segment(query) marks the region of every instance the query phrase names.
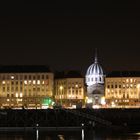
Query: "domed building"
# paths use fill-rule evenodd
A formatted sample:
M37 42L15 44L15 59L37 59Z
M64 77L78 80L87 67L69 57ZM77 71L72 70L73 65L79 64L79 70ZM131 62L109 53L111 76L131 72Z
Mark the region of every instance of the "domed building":
M87 70L85 78L86 78L87 92L88 99L88 103L97 104L101 104L101 99L104 95L104 79L105 75L103 70L101 66L98 62L97 53L95 53L95 59L93 64L89 66L88 70Z

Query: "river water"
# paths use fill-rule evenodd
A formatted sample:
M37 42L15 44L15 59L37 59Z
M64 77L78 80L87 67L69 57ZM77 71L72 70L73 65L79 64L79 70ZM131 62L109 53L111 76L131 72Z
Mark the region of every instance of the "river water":
M96 132L92 130L88 131L84 131L78 132L79 131L71 132L72 131L66 132L41 132L37 131L29 132L0 132L0 140L140 140L140 133L128 133L118 132L120 133L107 132L107 133L103 131L101 133L100 131Z

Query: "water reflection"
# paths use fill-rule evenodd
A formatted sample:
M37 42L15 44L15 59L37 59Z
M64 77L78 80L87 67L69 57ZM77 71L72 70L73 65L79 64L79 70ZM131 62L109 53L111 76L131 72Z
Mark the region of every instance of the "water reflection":
M58 138L61 140L65 140L63 135L58 135Z
M36 133L36 140L39 140L39 130L37 128Z
M82 140L84 140L84 124L82 124L82 135L81 133L82 137Z
M84 131L84 130L76 132L41 132L37 130L32 131L34 132L19 132L15 133L11 132L0 133L0 140L140 140L140 133L129 133L123 134L123 132L115 133L100 131L96 132L92 130L90 130Z

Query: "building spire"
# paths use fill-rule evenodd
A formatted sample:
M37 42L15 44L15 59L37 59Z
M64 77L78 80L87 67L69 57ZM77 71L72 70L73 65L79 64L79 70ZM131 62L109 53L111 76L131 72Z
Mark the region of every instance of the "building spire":
M95 48L95 61L94 59L95 63L98 63L97 50L97 48Z

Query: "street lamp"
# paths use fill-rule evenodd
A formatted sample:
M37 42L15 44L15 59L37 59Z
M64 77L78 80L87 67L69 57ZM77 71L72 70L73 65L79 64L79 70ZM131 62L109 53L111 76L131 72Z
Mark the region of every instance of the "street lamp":
M63 86L62 85L59 87L60 91L60 103L62 107L62 96L63 90Z

